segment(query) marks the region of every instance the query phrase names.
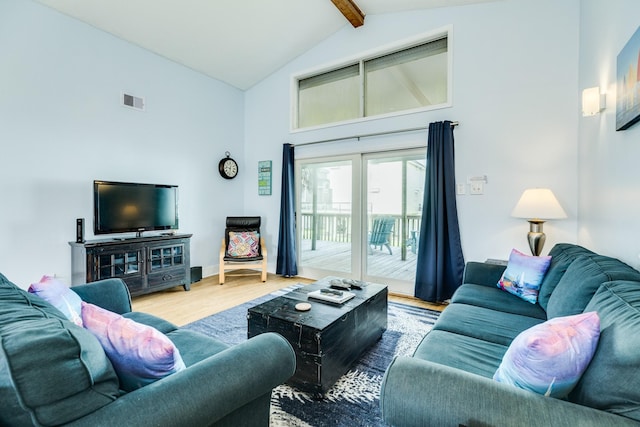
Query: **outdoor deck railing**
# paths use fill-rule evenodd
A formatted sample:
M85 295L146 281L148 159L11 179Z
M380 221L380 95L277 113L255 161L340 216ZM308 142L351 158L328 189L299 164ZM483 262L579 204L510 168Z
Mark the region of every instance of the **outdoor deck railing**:
M347 243L351 241L351 228L352 226L350 213L316 213L314 222L314 214L302 212L300 225L302 232L302 240L338 242ZM378 214L369 216L368 230L370 231L374 220L379 217L393 217L395 221L390 241L391 246L400 247L410 244L415 243L412 239L416 239L421 223L421 215L410 215L406 216L406 226L402 227L403 218L399 215L392 215Z

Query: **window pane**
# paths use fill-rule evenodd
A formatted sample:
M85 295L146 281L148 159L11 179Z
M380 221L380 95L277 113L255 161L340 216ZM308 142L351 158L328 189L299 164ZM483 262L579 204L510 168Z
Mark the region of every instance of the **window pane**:
M448 62L447 57L447 39L444 38L365 62L365 116L371 116L447 103Z
M301 241L300 255L301 267L332 271L334 274L351 272L351 264L352 182L352 168L351 161L337 161L306 164L301 167L301 175L297 184L301 186L300 197L300 214L298 221L298 226L301 231Z
M298 127L308 127L358 118L360 114L359 89L359 65L354 65L299 81L298 100Z
M426 162L424 154L398 154L386 157L375 156L367 161L367 191L366 196L367 218L367 250L364 280L379 281L394 280L393 288L394 292L412 295L415 280L417 256L417 240L420 230Z

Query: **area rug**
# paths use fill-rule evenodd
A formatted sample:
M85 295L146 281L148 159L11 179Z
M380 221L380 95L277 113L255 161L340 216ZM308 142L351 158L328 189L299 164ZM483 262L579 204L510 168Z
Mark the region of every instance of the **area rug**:
M399 303L388 302L388 326L381 339L369 349L351 369L321 398L298 390L285 384L275 388L272 397L270 426L275 427L307 427L346 426L378 427L387 425L382 421L379 406L379 393L381 381L385 371L395 355L411 355L424 336L429 332L440 313ZM292 289L286 289L251 301L187 325L183 328L199 331L230 345L237 344L247 339L247 309L284 293Z

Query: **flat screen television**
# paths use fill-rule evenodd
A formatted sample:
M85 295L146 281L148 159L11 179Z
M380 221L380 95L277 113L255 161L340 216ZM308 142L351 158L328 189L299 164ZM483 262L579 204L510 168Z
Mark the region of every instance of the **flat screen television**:
M179 224L178 215L178 187L174 185L148 184L123 182L101 181L97 180L94 183L94 231L95 235L117 233L136 232L139 237L143 231L166 230L177 229Z

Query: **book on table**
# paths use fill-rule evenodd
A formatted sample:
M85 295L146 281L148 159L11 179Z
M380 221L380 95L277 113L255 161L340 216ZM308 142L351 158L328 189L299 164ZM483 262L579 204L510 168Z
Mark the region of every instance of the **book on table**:
M346 291L341 291L330 289L323 289L314 291L308 293L308 297L314 299L335 304L342 304L351 299L355 297L354 293Z

